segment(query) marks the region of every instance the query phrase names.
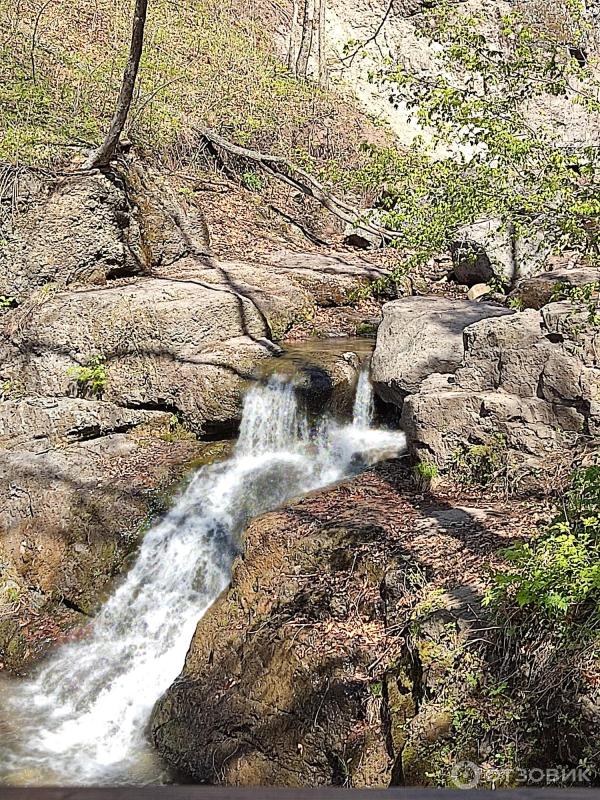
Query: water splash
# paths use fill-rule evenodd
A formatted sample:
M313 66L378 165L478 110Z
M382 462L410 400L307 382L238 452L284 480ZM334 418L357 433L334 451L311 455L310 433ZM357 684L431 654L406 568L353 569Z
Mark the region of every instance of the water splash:
M401 434L368 429L370 401L367 387L359 382L354 425L341 427L328 420L312 431L298 408L292 385L275 376L264 386L255 387L246 397L239 440L230 460L201 468L166 517L146 534L135 565L96 617L87 639L62 646L31 680L4 683L0 751L0 782L28 784L73 784L142 783L161 780L161 768L145 734L152 707L180 672L196 624L228 582L238 537L251 517L275 507L287 499L335 481L350 473L358 455L368 460L391 449L397 454L404 444Z

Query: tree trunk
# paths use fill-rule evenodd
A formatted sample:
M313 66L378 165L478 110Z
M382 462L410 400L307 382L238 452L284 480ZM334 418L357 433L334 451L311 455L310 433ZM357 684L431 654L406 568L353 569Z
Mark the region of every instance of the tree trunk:
M293 0L292 13L289 48L287 61L289 70L296 78L297 55L298 16L299 12L298 5L298 0Z
M325 17L326 7L326 0L320 0L319 8L318 31L318 81L320 86L326 87L328 83L327 56L326 49Z
M146 20L148 0L136 0L135 5L132 34L128 59L121 86L115 112L108 132L101 146L90 154L84 165L83 169L91 169L104 166L110 162L116 151L128 114L132 99L144 42L144 29Z
M312 49L314 26L313 28L315 8L314 7L314 0L304 0L304 9L302 21L302 32L299 51L297 60L296 75L300 78L307 79L308 73L309 60Z

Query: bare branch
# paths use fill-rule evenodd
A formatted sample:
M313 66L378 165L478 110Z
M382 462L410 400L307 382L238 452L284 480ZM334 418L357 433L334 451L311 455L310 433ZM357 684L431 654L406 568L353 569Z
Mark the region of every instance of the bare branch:
M394 7L395 0L390 0L387 8L378 26L372 35L363 42L358 45L353 52L341 58L340 61L348 66L352 64L356 56L370 44L376 41Z

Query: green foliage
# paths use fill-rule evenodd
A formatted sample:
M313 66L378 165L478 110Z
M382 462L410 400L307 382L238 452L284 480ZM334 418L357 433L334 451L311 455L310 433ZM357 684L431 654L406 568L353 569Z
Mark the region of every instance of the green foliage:
M502 17L497 39L486 30L484 20L464 13L459 4L448 2L437 3L424 15L423 32L437 47L438 71L425 76L404 63L383 69L377 78L388 88L393 105L406 104L418 122L433 134L430 146L418 139L407 152L400 153L370 145L371 163L352 177L367 188L387 187L382 205L387 214L386 224L397 232L396 245L407 254L406 264L411 268L448 249L459 227L484 218L498 218L519 237L533 230L543 232L545 240L558 250L568 247L595 253L600 245L600 203L598 196L599 155L596 147L564 148L553 125L531 124L527 111L541 96L556 95L595 111L600 91L592 66L581 66L570 56L566 45L581 44L585 50L590 32L578 3L561 4L559 10L517 1L510 13Z
M250 171L246 171L241 175L242 183L245 188L251 191L259 192L263 190L264 186L263 180L256 172Z
M21 597L21 589L17 586L9 586L4 589L3 594L4 599L6 603L13 604L17 603Z
M508 285L506 281L496 276L493 276L487 280L487 284L492 292L500 294L505 294L508 289Z
M436 464L432 462L428 461L421 461L414 468L417 475L428 478L434 478L438 476L439 470Z
M7 400L15 400L25 395L25 389L22 383L16 380L4 380L0 385L0 400L6 401Z
M486 486L492 484L506 472L507 464L506 440L502 434L495 434L488 443L472 445L462 445L455 450L452 459L453 475L457 481L466 485Z
M524 311L524 302L521 296L515 295L515 296L508 298L507 304L509 308L513 309L517 311Z
M588 322L595 326L600 326L599 300L600 282L593 282L579 286L571 286L565 282L557 282L553 288L551 301L568 300L576 306L583 308L588 311Z
M227 128L228 135L243 144L255 139L277 151L290 144L290 130L297 131L309 121L327 116L335 109L330 98L315 86L292 79L275 54L269 30L261 22L258 11L235 0L181 0L175 4L167 0L155 0L149 7L144 48L134 97L127 125L127 135L165 165L197 160L198 143L193 134L194 123ZM99 142L111 119L129 47L132 5L131 0L97 0L93 4L60 0L44 5L34 0L0 0L0 161L40 165L63 163L81 155Z
M545 613L550 617L572 617L576 612L585 609L600 612L600 466L593 466L577 470L572 477L571 485L564 495L562 508L545 532L535 541L520 543L503 552L511 564L511 570L494 575L494 584L486 599L487 604L513 602L520 607L527 606Z
M15 298L10 296L0 295L0 310L4 309L4 310L8 309L13 308L17 305Z
M67 373L71 377L75 378L79 394L84 395L88 394L101 399L107 384L108 378L106 364L106 359L102 356L94 356L88 360L84 366L70 368Z
M439 469L434 462L426 461L421 461L416 464L413 471L414 471L415 478L418 485L426 487L439 476Z
M187 440L192 440L196 438L194 434L188 430L180 419L177 414L174 413L170 415L168 426L168 430L160 434L160 438L165 441L172 442Z
M378 326L376 323L368 322L365 321L358 324L356 328L356 336L372 336L376 334Z

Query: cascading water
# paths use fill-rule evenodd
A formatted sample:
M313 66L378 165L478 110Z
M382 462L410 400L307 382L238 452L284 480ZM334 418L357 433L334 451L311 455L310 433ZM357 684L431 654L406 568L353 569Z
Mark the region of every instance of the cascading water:
M372 422L374 410L373 388L369 376L369 363L360 370L357 386L353 410L353 426L360 428L369 428Z
M367 372L359 380L353 424L341 427L329 420L312 433L296 402L293 386L275 375L267 385L254 388L246 397L239 439L233 455L228 461L200 468L167 516L146 534L135 565L99 613L86 639L62 646L31 680L4 683L0 724L0 782L31 784L94 784L151 782L161 780L161 769L144 734L153 705L180 672L195 626L211 603L227 585L238 538L249 518L279 505L282 501L338 480L350 472L357 455L370 460L373 453L397 454L404 446L402 434L369 429L372 400Z

